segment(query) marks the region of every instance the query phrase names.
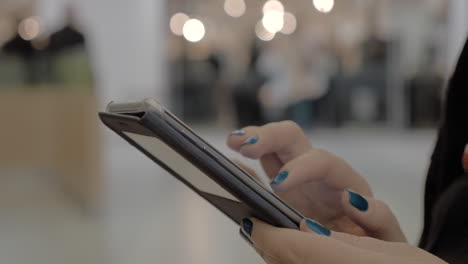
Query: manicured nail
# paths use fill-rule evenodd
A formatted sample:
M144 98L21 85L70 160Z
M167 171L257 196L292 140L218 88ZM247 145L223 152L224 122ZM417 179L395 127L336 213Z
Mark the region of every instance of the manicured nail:
M252 233L253 227L253 223L250 219L246 218L242 219L241 228L245 236L250 237Z
M307 227L319 235L330 236L331 234L330 230L329 230L317 222L312 220L308 218L306 218L306 223Z
M242 136L246 135L246 132L242 130L234 130L236 131L232 131L230 135L233 136Z
M251 137L244 141L241 145L241 146L254 144L258 142L259 138L258 136L254 136L252 137Z
M253 243L249 237L245 234L244 233L242 229L240 229L239 232L240 235L245 241L251 245L253 245Z
M270 184L273 185L277 185L281 183L287 178L289 174L288 171L284 171L280 172L272 179Z
M364 212L368 210L368 203L366 199L360 195L350 190L347 190L347 191L349 195L349 201L351 205L352 205L360 211Z

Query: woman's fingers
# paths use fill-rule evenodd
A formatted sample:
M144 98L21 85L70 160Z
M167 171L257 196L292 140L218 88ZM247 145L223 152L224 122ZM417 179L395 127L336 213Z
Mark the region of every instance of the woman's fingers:
M260 255L269 263L289 264L294 263L317 263L336 264L347 263L351 264L400 263L418 263L445 264L445 262L423 250L404 243L389 242L367 237L360 237L342 233L326 231L326 229L318 223L309 219L305 219L301 222L300 230L296 230L274 227L256 219L243 219L242 224L241 231L252 244Z
M270 260L270 262L285 263L299 263L301 258L306 258L315 246L311 241L310 235L296 230L274 227L256 219L243 219L243 229L248 235L250 231L250 238L257 251L266 260ZM320 244L319 247L323 247L323 244Z
M383 241L369 237L357 236L345 233L337 232L328 232L329 236L334 239L338 240L352 246L357 247L363 249L374 251L378 253L395 254L402 252L409 252L413 247L405 243L395 243ZM302 220L300 226L300 230L307 233L317 234L324 231L321 231L325 228L315 221L307 218Z
M442 260L437 258L424 250L403 242L393 242L385 241L370 237L356 236L344 233L333 232L333 238L349 245L375 253L380 254L382 260L388 259L388 257L392 257L394 262L387 262L390 263L428 263L447 264Z
M271 153L265 155L260 158L260 162L262 167L264 171L270 180L271 179L278 174L278 172L283 165L283 164L276 154Z
M370 194L370 189L364 179L350 166L342 159L327 151L316 148L310 148L307 152L285 164L279 171L279 172L271 181L272 188L277 192L286 192L309 182L324 180L337 190L341 190L358 186L367 193ZM364 185L366 188L362 189Z
M400 242L406 242L406 239L402 231L396 218L389 207L383 202L350 190L347 190L342 193L342 201L343 209L346 215L357 224L363 228L367 233L373 237L387 241Z
M313 261L313 263L325 263L329 264L348 263L375 263L377 255L364 249L354 247L346 243L341 242L329 236L325 230L314 229L313 234L311 234L297 230L274 227L256 219L243 220L242 227L244 233L249 237L257 251L265 260L269 260L269 263L305 263L308 261Z
M350 245L360 248L387 255L416 260L422 258L424 251L406 243L402 242L393 242L385 241L370 237L355 236L350 234L334 232L333 237L334 238Z
M228 137L227 144L230 148L249 158L258 159L266 154L275 153L283 163L288 161L300 155L308 150L311 146L307 138L298 125L291 121L281 121L283 122L272 123L259 127L250 126L241 130L235 131Z
M423 250L402 242L392 242L380 240L375 238L351 235L351 234L336 232L330 232L330 237L352 247L361 249L362 250L366 250L367 254L370 252L380 255L381 258L382 255L408 260L412 260L416 262L425 259L429 254ZM314 235L323 231L324 227L312 220L307 218L300 222L300 230Z

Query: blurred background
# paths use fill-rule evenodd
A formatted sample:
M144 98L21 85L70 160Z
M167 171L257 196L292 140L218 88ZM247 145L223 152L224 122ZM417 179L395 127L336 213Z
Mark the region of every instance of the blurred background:
M97 113L111 100L130 100L154 97L192 126L205 138L229 156L240 158L223 145L230 131L248 125L259 125L288 118L301 125L315 145L333 151L347 160L368 179L377 197L388 202L395 212L411 243L416 244L422 227L422 201L424 180L438 125L444 86L452 71L468 31L468 2L461 0L218 0L136 0L0 0L0 119L2 123L0 136L0 263L113 263L262 263L260 259L238 235L237 227L220 213L99 123ZM259 165L254 160L245 162L260 171Z

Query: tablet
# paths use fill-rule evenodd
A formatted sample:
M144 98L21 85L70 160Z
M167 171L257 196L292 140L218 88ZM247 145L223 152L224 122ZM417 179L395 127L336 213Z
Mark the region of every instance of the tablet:
M175 116L153 99L147 99L137 102L109 103L105 112L100 112L99 117L104 124L199 195L239 225L243 218L256 217L275 226L289 228L298 229L303 216L268 189L248 173L209 144Z

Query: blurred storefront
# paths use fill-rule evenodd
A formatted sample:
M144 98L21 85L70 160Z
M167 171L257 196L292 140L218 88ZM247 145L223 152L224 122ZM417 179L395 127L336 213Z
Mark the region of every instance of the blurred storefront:
M447 72L449 43L447 43L449 18L449 1L367 1L363 0L343 1L257 1L227 0L223 1L172 1L168 4L172 34L168 38L171 70L171 91L173 100L188 119L222 119L237 120L239 125L251 123L262 123L288 118L308 126L340 126L351 123L378 124L401 127L434 126L438 120L441 92ZM189 19L201 21L203 29L184 27L184 22ZM200 34L200 39L190 40L190 34ZM420 112L429 108L427 113Z
M124 1L112 1L113 9L108 9L106 1L82 1L75 3L58 0L43 0L35 2L19 2L4 9L1 22L2 64L2 87L24 86L24 82L41 83L67 82L72 86L86 86L99 96L100 106L111 100L153 96L187 119L196 122L214 122L226 126L237 126L252 123L258 124L281 119L294 119L306 127L339 126L350 124L379 124L401 127L434 126L438 117L441 90L458 51L466 22L460 10L466 9L464 1L392 1L388 0L372 1L363 0L341 1L324 0L306 1L254 1L232 0L189 1L183 0L171 1L166 4L159 1L141 1L129 7ZM33 28L36 23L41 31L25 40L15 30L22 21ZM73 34L73 30L77 35L76 43L57 44L54 34ZM88 48L73 48L85 39ZM66 55L58 45L69 45ZM418 113L425 108L437 109L424 114ZM431 87L425 88L425 83L431 83Z
M0 108L3 122L10 124L4 131L6 136L1 139L1 167L29 166L52 171L59 170L64 177L64 183L70 190L71 195L83 205L94 207L101 194L99 185L102 181L101 160L101 143L102 132L98 128L97 111L104 108L110 100L133 100L151 96L156 97L162 102L166 101L165 61L163 56L164 38L161 18L164 13L164 2L155 1L140 1L131 5L126 1L89 1L40 0L36 1L0 1Z

